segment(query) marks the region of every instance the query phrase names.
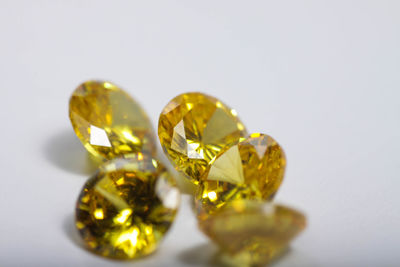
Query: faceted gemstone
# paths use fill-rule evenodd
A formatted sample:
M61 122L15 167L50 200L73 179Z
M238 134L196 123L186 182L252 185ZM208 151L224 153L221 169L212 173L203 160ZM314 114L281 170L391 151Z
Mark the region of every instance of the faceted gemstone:
M225 260L229 259L229 263L234 263L238 266L246 266L263 265L268 263L285 251L290 241L300 233L306 227L306 219L303 214L293 209L284 206L272 204L271 202L262 202L246 200L237 200L229 203L212 216L210 216L205 220L199 220L199 228L212 240L218 245L221 250Z
M86 183L78 199L76 210L76 226L87 247L92 251L103 256L120 259L130 259L146 255L154 251L174 220L180 199L179 191L173 179L164 166L147 154L138 153L128 155L129 158L118 158L108 162L100 168L98 172Z
M200 93L187 93L178 96L168 103L160 115L158 132L161 144L169 159L178 170L182 172L193 182L197 184L204 173L221 149L229 145L237 143L240 139L247 135L244 125L240 121L237 116L236 111L228 107L216 98Z
M277 191L283 179L286 162L284 152L278 143L270 136L263 134L256 133L251 135L243 141L233 146L223 149L211 165L199 187L196 193L196 203L198 214L200 219L211 214L231 200L242 199L271 200Z
M87 150L98 159L111 159L117 156L137 152L148 152L154 154L156 149L154 134L151 124L147 116L141 107L124 91L112 83L103 81L87 81L79 86L73 93L70 99L69 108L69 114L71 122L75 132Z

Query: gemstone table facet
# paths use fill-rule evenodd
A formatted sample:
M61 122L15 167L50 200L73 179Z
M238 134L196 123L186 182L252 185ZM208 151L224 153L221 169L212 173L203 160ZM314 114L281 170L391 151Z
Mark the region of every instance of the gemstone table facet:
M158 133L161 144L168 157L174 166L193 182L198 184L202 176L221 149L225 147L236 143L247 134L244 126L238 118L235 110L231 109L216 98L200 93L186 93L178 96L169 102L160 115Z
M264 134L254 133L243 141L233 146L225 148L218 155L205 174L203 179L198 188L196 194L196 203L199 219L213 213L230 201L239 199L270 200L273 198L283 180L286 162L283 150L279 144L271 137Z
M117 158L102 165L97 173L86 183L79 196L76 208L76 226L87 248L95 253L107 257L119 259L132 259L152 253L156 248L170 227L175 217L179 205L180 195L173 179L164 166L147 154L138 153L126 156L130 158Z
M103 81L87 81L79 86L73 93L70 99L69 106L69 115L74 131L84 146L95 158L103 160L112 158L126 154L138 152L146 152L154 155L156 150L154 132L150 122L147 116L141 107L124 91L112 83Z

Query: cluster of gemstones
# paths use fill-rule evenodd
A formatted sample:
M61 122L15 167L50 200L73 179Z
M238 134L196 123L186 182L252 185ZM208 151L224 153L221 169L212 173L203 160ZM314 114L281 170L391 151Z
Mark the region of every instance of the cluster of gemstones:
M286 163L284 151L272 137L259 133L249 134L235 111L217 99L201 93L186 93L176 97L167 104L160 114L158 132L161 145L172 165L195 186L194 203L199 229L218 245L222 252L237 263L252 265L266 264L283 252L291 240L304 229L306 220L304 215L297 211L271 202L283 180ZM109 82L89 81L78 87L70 99L70 118L75 132L87 150L94 156L105 161L98 171L85 185L78 199L76 211L76 225L88 249L104 256L116 258L135 258L153 252L173 221L179 204L179 192L174 180L166 169L156 158L156 145L151 123L139 105L121 89Z
M165 166L156 159L156 146L155 136L148 118L141 108L129 95L112 83L100 81L88 81L79 86L73 93L69 105L69 114L74 131L91 155L104 162L96 173L85 184L78 199L76 207L76 226L84 242L88 249L103 256L119 259L131 259L150 254L155 250L174 220L180 201L180 194L175 182Z
M291 240L304 229L306 221L305 216L298 211L271 202L283 180L286 163L286 159L283 149L271 136L260 133L248 134L244 125L237 116L237 112L215 98L201 93L187 93L178 96L169 102L160 115L158 133L160 141L164 151L175 168L196 185L196 191L194 197L194 202L199 228L212 240L218 244L223 253L237 264L243 265L256 265L269 263L273 259L284 251Z

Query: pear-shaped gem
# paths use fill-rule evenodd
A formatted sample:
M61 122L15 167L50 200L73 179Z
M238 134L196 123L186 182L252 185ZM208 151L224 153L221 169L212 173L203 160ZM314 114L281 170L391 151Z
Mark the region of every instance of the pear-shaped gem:
M270 136L263 134L256 133L251 135L243 141L233 146L224 148L216 158L205 175L196 193L196 202L199 218L206 216L214 212L230 201L241 199L271 200L277 191L283 180L286 162L283 150L279 144Z
M72 125L76 134L88 151L97 158L102 159L110 159L122 155L137 152L148 152L154 155L156 148L154 138L154 133L150 122L147 116L141 107L124 91L112 83L103 81L87 81L79 86L73 93L70 99L69 106L69 114Z
M186 93L178 96L169 102L160 115L158 132L161 144L168 157L175 167L182 172L193 182L197 184L209 166L221 149L225 147L236 143L247 134L244 126L238 118L235 110L231 109L216 98L200 93Z

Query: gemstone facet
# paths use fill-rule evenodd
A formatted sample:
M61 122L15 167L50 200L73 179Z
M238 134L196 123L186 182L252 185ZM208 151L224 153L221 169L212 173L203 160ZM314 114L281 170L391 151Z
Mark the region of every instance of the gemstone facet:
M204 216L211 214L226 204L227 202L239 199L271 200L277 191L283 179L286 162L283 150L277 142L270 136L263 134L255 133L243 141L233 146L224 148L211 165L200 184L196 193L196 205L200 219Z
M70 99L69 106L69 114L72 125L76 134L86 148L95 158L103 160L126 154L138 152L147 152L154 155L156 150L154 134L151 124L147 116L141 107L124 91L112 83L103 81L87 81L79 86L73 93Z
M180 199L179 191L173 179L164 166L147 154L138 153L129 155L129 158L118 158L108 162L100 167L99 171L86 183L78 199L76 210L76 226L87 247L92 251L103 256L120 259L128 259L135 258L149 254L154 251L174 220Z
M216 213L205 220L199 220L199 228L212 240L217 244L223 253L230 262L234 262L237 266L246 266L263 265L268 263L285 251L290 241L300 233L306 227L306 219L304 215L296 210L269 202L263 202L244 200L238 200L229 203Z
M161 144L163 149L174 166L188 177L193 182L197 184L200 180L202 176L221 149L229 145L234 144L247 135L245 128L237 116L236 111L228 107L216 98L200 93L186 93L178 96L169 102L160 115L158 132Z

